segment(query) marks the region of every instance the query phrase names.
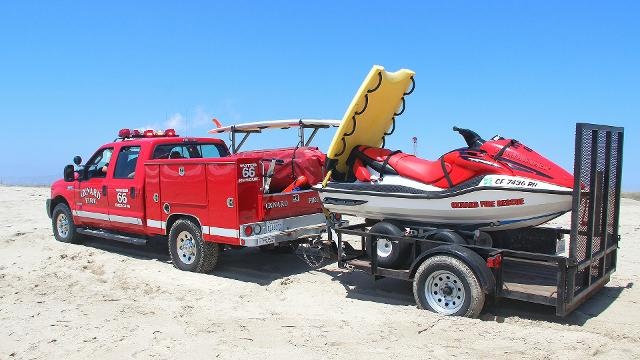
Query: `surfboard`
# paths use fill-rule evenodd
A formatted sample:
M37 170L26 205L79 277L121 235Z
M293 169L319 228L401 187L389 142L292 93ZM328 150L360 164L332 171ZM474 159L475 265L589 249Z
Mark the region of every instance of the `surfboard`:
M330 179L333 173L344 174L347 170L347 160L353 148L361 145L379 147L383 144L385 134L389 134L390 128L394 125L395 117L401 115L404 110L404 97L413 91L414 84L413 80L414 72L407 69L402 69L395 72L388 72L382 66L374 65L364 80L354 97L345 113L341 123L336 132L327 152L327 173L324 184Z

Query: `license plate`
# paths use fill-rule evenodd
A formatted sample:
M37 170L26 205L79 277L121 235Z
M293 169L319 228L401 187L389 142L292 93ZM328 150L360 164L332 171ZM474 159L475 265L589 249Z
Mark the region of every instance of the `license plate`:
M257 241L258 246L260 246L274 243L275 242L275 238L271 237L260 237L262 238L258 238Z
M283 222L283 221L279 220L281 221L267 221L265 224L266 231L267 233L272 232L276 232L282 231L284 227Z

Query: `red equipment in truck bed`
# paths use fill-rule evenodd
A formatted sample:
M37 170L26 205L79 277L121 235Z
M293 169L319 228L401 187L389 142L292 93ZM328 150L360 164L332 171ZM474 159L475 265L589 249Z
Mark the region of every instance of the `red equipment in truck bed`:
M272 177L269 189L269 193L280 193L300 176L305 176L310 186L322 181L325 156L317 147L304 147L292 148L247 151L236 154L235 156L244 158L249 157L253 157L261 158L264 166L264 174L269 170L270 163L273 159L277 160L274 173Z

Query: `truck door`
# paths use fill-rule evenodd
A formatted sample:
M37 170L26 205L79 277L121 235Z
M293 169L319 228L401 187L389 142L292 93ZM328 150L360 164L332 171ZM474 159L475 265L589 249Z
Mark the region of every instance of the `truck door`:
M144 202L143 185L144 171L142 162L138 161L140 153L140 146L122 146L117 150L117 154L112 175L107 185L108 200L110 227L116 230L132 233L143 233Z
M99 149L85 165L83 177L75 191L76 206L74 207L73 214L79 224L86 226L104 228L108 228L109 224L107 193L107 176L114 166L110 163L113 147Z

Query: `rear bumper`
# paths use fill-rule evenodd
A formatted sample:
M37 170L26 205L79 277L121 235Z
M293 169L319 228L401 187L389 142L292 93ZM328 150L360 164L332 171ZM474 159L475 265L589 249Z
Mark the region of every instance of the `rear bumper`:
M52 216L51 207L51 199L46 199L46 211L49 218L53 217Z
M326 219L323 213L318 213L263 222L242 225L240 229L240 239L241 245L248 247L253 247L300 239L301 238L318 236L324 231L326 231ZM260 233L249 236L244 236L246 227L252 227L252 229L259 229ZM270 226L280 229L262 233L263 229L267 230Z

